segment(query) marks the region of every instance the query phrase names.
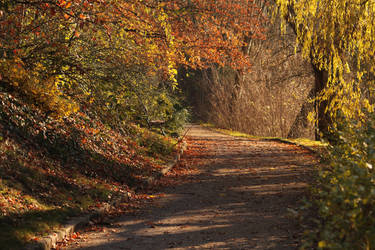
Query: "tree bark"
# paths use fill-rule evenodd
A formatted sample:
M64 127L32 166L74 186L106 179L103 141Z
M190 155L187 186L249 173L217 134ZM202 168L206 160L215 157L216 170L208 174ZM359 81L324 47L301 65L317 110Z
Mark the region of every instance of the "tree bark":
M329 103L327 100L321 101L319 101L315 100L315 105L315 109L317 117L317 123L315 127L315 136L316 140L319 140L325 138L326 140L329 136L329 129L332 123L331 117L329 115L326 111L327 107ZM326 88L328 80L328 73L326 70L322 70L318 69L314 64L313 67L315 75L315 99L319 96L324 89Z

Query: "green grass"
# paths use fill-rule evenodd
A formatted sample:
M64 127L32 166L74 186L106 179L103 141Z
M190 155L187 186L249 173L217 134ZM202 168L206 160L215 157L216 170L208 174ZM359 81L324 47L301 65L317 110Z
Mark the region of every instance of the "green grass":
M328 143L327 143L320 141L313 140L305 138L298 138L294 139L282 139L299 145L302 145L308 147L323 147L323 148L328 146Z
M35 240L50 232L54 229L57 229L62 223L66 221L69 216L76 215L77 211L72 210L68 209L48 209L41 211L29 212L22 214L12 214L0 218L0 232L1 230L0 239L1 249L22 249L27 241L31 240ZM38 236L37 238L35 232L38 232Z

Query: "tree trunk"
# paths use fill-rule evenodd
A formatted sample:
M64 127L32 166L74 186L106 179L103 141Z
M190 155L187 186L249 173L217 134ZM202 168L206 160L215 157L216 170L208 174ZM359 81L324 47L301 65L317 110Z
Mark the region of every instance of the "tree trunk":
M329 115L326 111L327 105L328 105L328 101L327 100L323 101L319 101L315 100L315 109L317 117L317 123L315 127L315 136L316 140L319 140L325 138L326 140L329 136L329 130L330 126L332 123L331 117ZM315 98L319 96L320 93L324 90L327 85L328 79L328 72L324 70L319 70L314 64L313 67L315 74Z

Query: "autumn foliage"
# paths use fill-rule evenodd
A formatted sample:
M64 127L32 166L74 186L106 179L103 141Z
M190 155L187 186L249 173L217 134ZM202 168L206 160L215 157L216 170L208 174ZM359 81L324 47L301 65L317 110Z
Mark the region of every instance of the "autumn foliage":
M109 110L118 105L129 116L131 107L122 105L144 97L136 90L143 87L150 90L147 94L156 93L150 89L150 82L164 82L161 92L173 91L176 81L177 68L182 65L195 68L204 67L211 63L241 67L250 63L241 49L249 39L262 38L262 31L258 17L261 13L253 2L248 0L232 1L213 1L201 0L185 1L179 0L169 1L137 0L129 1L69 0L41 1L29 0L25 1L2 1L0 15L0 54L2 55L0 63L0 77L2 83L58 116L65 116L78 110L76 105L91 104L96 100L100 103L96 106L103 106L102 100ZM147 104L143 103L136 108L143 109Z
M29 240L33 232L43 233L53 227L58 214L72 210L89 211L106 203L114 204L126 202L126 193L134 197L134 192L147 187L153 177L158 174L162 165L173 159L177 143L174 139L154 133L175 133L187 119L188 113L182 104L176 78L179 67L201 68L213 63L238 68L251 65L243 50L249 39L263 38L259 16L263 15L251 0L228 1L224 0L174 0L168 1L146 0L2 0L0 5L0 207L2 224L0 242ZM154 128L151 133L152 120L161 120L164 128Z
M294 28L297 35L297 41L306 57L310 59L317 72L322 74L323 88L318 93L316 101L326 104L322 111L329 115L331 131L328 133L331 144L325 166L319 170L317 187L314 191L314 200L309 203L317 213L319 219L314 221L315 228L311 231L308 239L302 249L374 249L375 244L374 221L374 171L373 167L375 155L374 148L374 77L375 71L374 56L375 52L374 47L375 38L374 31L375 5L374 1L350 0L276 0L278 9L286 24L290 25Z
M325 72L327 76L324 85L324 90L319 93L318 101L328 103L325 112L329 112L334 122L342 114L349 119L365 118L362 109L373 112L374 96L373 90L375 67L373 58L375 53L374 46L374 26L375 6L373 1L351 0L325 0L321 1L315 0L276 0L279 12L284 19L284 25L292 25L297 35L297 41L301 46L305 57L310 58L317 70Z

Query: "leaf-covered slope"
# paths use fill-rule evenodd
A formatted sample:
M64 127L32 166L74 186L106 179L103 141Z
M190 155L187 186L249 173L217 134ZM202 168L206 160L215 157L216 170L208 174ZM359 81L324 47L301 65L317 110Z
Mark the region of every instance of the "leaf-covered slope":
M171 159L174 152L175 143L172 139L158 135L134 125L125 125L118 129L110 128L99 121L82 112L61 120L56 120L47 117L43 112L24 103L20 99L5 92L0 92L0 233L0 245L13 248L35 236L35 232L44 233L60 223L67 214L86 212L101 206L105 203L118 204L125 202L129 196L134 196L134 190L141 190L145 188L150 176L154 176L165 162Z

